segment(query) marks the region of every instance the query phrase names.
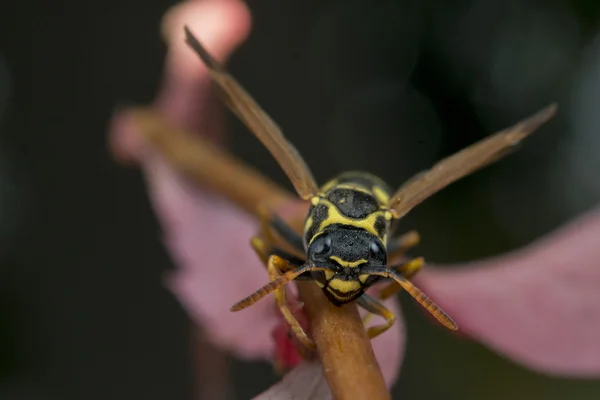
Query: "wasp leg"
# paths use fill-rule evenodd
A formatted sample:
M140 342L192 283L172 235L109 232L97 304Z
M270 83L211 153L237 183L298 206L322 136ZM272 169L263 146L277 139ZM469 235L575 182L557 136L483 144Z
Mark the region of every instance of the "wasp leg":
M405 278L410 280L423 266L424 262L422 258L418 258L409 261L392 269L394 269L402 274ZM385 285L379 292L377 296L378 300L382 301L387 299L394 295L401 290L401 286L394 281ZM369 322L372 317L372 314L367 314L363 319L363 323L366 324Z
M415 258L393 268L393 269L397 271L404 277L408 280L412 279L422 268L424 266L424 262L423 258Z
M301 343L309 349L314 349L315 346L311 339L309 339L303 328L294 316L287 305L285 294L285 290L283 287L274 291L274 295L278 306L283 316ZM276 279L286 272L294 268L294 267L287 262L282 258L276 255L269 256L268 263L267 262L270 280L272 281Z
M271 225L284 239L288 243L296 250L304 254L304 246L303 241L301 236L296 233L286 222L277 215L273 214L271 221Z
M410 280L424 265L424 260L421 258L416 258L398 266L393 268L394 269L403 275L406 279ZM401 286L395 282L391 282L384 286L380 291L378 297L379 300L384 300L392 296L398 292L401 288Z
M299 267L305 264L305 260L301 259L289 254L284 251L277 248L267 246L266 242L259 237L253 237L251 240L251 246L255 251L258 256L265 266L268 266L268 261L270 256L274 255L278 256L286 261L290 264L295 267ZM312 280L312 276L311 278L310 275L301 275L296 278L296 280Z
M271 249L267 248L265 241L259 237L253 237L250 242L251 246L260 259L264 265L268 265L268 259L271 253L272 253Z
M276 233L299 254L304 254L304 247L302 237L295 232L289 225L278 216L270 211L264 206L260 206L258 210L261 226L261 231L267 241L271 243L276 243L276 240L272 233L271 229L275 230Z
M388 246L388 259L393 260L404 255L407 250L418 245L420 241L420 237L417 231L410 231L394 239ZM408 279L411 277L404 276Z
M260 259L263 260L264 264L268 267L270 256L274 254L288 261L288 263L296 267L298 267L304 264L304 260L298 259L278 249L268 247L262 239L258 237L254 237L251 241L251 245ZM311 352L314 348L310 347L306 349L297 349L303 357L307 359L311 357ZM277 373L283 373L283 370L281 366L276 366L275 369ZM301 276L295 278L298 280L311 279L313 278ZM285 293L284 295L284 305L285 303ZM282 312L285 317L285 313L282 310ZM286 318L286 322L290 322ZM293 326L294 324L289 324Z
M364 293L357 301L358 304L370 313L369 315L376 315L380 316L384 318L386 322L385 324L377 325L368 328L367 331L368 337L371 339L376 337L388 330L394 323L396 318L394 314L390 311L382 304L378 301L372 297Z
M271 218L271 214L269 210L264 206L260 205L257 210L260 224L260 234L267 242L272 244L276 243L276 240L272 233L270 226Z
M298 267L304 265L305 261L290 254L280 249L273 247L269 247L264 240L259 237L253 237L250 244L253 249L265 266L269 265L268 264L268 260L271 255L276 255L282 258L292 265ZM302 275L295 279L306 279Z

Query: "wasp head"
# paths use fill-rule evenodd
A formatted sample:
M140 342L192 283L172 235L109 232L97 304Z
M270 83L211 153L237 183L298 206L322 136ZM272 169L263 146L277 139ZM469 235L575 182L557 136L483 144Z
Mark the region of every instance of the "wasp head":
M362 270L372 269L374 267L385 267L387 260L387 253L384 245L378 237L363 229L348 227L333 226L326 229L313 240L308 247L307 256L307 262L311 265L322 267L328 269L324 271L315 271L311 273L313 277L323 289L328 298L336 305L341 305L356 299L371 285L377 281L380 277L361 273Z

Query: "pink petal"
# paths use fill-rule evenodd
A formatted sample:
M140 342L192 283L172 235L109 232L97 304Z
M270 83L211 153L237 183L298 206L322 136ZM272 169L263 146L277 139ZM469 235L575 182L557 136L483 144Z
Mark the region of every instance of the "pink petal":
M171 8L164 17L162 25L163 35L168 42L168 48L164 75L160 91L154 102L156 109L177 125L220 141L224 135L221 125L222 107L218 99L210 90L211 80L205 67L185 42L183 27L187 24L219 62L225 62L235 48L245 40L250 31L250 13L245 3L238 0L203 0L182 2ZM119 161L127 163L140 162L144 148L136 131L128 128L121 111L115 115L109 135L109 143L112 153Z
M228 311L233 304L266 283L268 279L267 271L249 245L249 239L258 231L254 219L222 199L201 192L182 180L165 165L157 160L144 167L151 197L162 224L165 242L178 268L168 279L168 285L173 290L192 318L202 325L212 342L240 357L269 359L273 351L271 333L278 321L271 301L260 302L248 309L235 313Z
M165 241L178 267L177 272L167 279L169 286L175 291L190 314L200 322L213 342L241 357L269 358L273 347L269 334L277 321L268 303L255 305L252 309L236 314L229 312L229 307L242 296L251 292L264 283L266 271L248 245L248 240L256 229L253 219L222 200L201 192L175 174L140 138L140 134L132 124L125 111L115 115L110 133L112 150L121 160L140 163L145 173L151 198L162 224ZM184 42L183 25L189 25L216 57L222 62L248 34L250 17L245 3L234 0L207 0L199 2L183 2L172 8L163 21L163 31L169 42L166 70L162 90L156 101L157 107L174 122L182 126L212 128L203 130L217 137L220 133L213 125L214 113L203 112L213 97L208 91L210 80L204 67ZM253 321L260 321L253 333L241 341L240 334Z
M255 220L226 201L199 190L177 174L143 141L125 111L114 116L110 138L113 154L123 161L140 163L146 176L149 193L162 226L164 239L177 267L176 272L167 277L167 283L194 320L203 327L207 337L215 344L242 358L260 359L273 358L275 346L272 336L280 318L272 299L265 300L244 311L236 313L228 312L231 305L267 282L269 275L250 247L248 241L257 231ZM170 43L163 86L155 103L156 107L174 122L189 129L197 130L216 138L223 135L219 125L215 123L215 113L210 107L213 97L208 90L210 81L205 69L183 42L182 25L187 24L219 61L224 61L232 51L248 35L250 18L245 4L236 0L206 0L199 2L184 2L174 7L163 21L163 30ZM400 317L395 326L384 335L374 340L375 351L389 386L396 380L403 352L404 342L403 325ZM393 300L386 303L397 315L400 311Z
M304 362L289 373L279 382L252 400L265 400L296 399L327 400L332 398L329 388L323 374L322 365L318 362Z
M294 337L290 335L289 325L285 321L281 321L273 331L273 339L275 343L275 349L274 362L276 369L279 373L286 373L294 368L303 362L303 358L300 354L299 349L299 345L295 342Z
M415 280L423 290L432 295L439 304L454 318L463 332L488 345L493 349L530 368L545 373L576 377L599 377L600 371L600 209L584 216L520 251L493 259L474 263L457 269L446 269L426 268Z
M213 137L223 135L220 125L215 123L215 114L220 114L223 107L218 98L210 91L211 81L206 68L186 43L183 29L186 24L218 61L224 64L233 51L246 39L250 31L250 14L246 4L238 0L204 0L182 2L172 8L163 19L162 30L169 42L168 52L161 91L155 102L156 107L160 109L174 121L189 129L199 129L205 135Z

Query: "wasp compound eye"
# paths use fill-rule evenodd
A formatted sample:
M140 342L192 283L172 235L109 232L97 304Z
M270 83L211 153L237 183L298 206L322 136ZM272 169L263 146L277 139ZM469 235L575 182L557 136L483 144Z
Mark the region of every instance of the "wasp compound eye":
M312 249L314 255L325 255L329 253L331 249L331 247L332 241L330 236L326 234L324 234L316 240L314 244Z
M370 242L370 244L369 249L371 257L378 259L382 258L385 254L385 252L378 241L374 240Z

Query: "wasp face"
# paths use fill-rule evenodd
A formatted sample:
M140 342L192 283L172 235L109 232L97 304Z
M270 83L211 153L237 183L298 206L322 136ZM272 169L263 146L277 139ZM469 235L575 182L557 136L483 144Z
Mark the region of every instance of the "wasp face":
M314 239L308 248L307 259L309 264L325 268L329 270L312 272L312 276L323 289L328 298L336 305L341 305L356 299L363 294L364 290L380 278L361 273L362 269L379 266L385 266L387 261L387 252L381 240L366 230L349 227L333 226L325 230Z

